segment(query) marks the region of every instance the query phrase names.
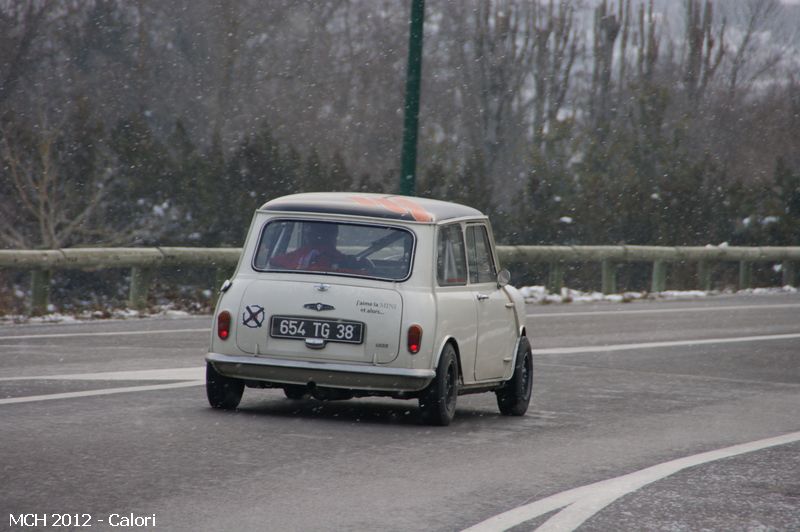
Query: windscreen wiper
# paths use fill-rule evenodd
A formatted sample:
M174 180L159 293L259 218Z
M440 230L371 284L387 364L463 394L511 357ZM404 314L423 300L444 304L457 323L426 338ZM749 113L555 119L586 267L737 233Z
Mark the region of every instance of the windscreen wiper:
M378 240L361 252L355 255L357 260L361 260L373 253L387 246L397 240L404 237L405 233L402 231L392 231L391 233Z

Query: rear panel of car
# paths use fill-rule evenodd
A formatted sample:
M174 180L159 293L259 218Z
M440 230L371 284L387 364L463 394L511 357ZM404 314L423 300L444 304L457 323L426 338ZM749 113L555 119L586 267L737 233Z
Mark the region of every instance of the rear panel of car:
M313 360L336 362L390 363L399 353L403 304L401 293L391 287L365 287L363 281L311 275L262 273L255 278L238 281L246 283L237 310L236 345L243 353L290 359Z
M232 315L231 339L223 342L215 338L213 349L221 353L258 356L297 360L390 365L405 348L404 328L408 327L404 313L403 291L412 276L418 276L413 263L413 254L418 243L415 229L379 221L298 215L270 215L258 212L254 218L231 289L221 298L217 313L227 309ZM304 271L273 271L263 259L264 251L258 247L268 226L295 220L337 222L348 225L367 225L395 227L409 233L413 238L412 260L406 273L391 273L397 280L374 278L359 272L336 275ZM378 266L386 259L385 253L378 253L374 259ZM361 332L358 342L347 336L351 333ZM353 253L353 249L343 249L347 253ZM426 271L419 275L427 279Z

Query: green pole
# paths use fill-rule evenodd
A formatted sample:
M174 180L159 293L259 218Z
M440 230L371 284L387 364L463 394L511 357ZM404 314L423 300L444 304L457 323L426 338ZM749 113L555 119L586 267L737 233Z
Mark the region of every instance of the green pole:
M616 293L616 268L614 263L609 259L604 259L601 263L602 290L603 294L612 294Z
M144 310L147 306L147 299L153 272L152 268L135 267L131 267L131 280L129 292L129 299L128 303L131 308L138 310Z
M666 287L666 263L661 260L653 261L651 284L651 292L655 293L664 291Z
M698 264L698 278L699 286L700 290L709 291L711 290L712 283L711 280L711 264L707 261L699 261Z
M796 276L795 263L786 259L782 264L782 280L784 286L795 286L795 278Z
M404 195L415 195L418 126L420 95L424 9L424 0L411 0L411 6L406 88L403 142L402 148L401 165L400 193Z
M563 286L564 272L564 264L558 260L550 263L549 267L548 286L548 292L552 294L560 294Z
M739 274L739 290L752 288L752 262L747 261L743 260L744 261L740 261Z
M46 313L49 302L51 275L51 271L39 269L33 269L31 277L31 290L32 296L31 311L31 315L38 316Z

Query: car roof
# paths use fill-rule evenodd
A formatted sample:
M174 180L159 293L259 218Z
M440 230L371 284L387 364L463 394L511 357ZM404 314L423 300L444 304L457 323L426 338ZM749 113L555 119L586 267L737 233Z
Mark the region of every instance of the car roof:
M325 193L305 193L280 197L267 202L261 207L259 211L278 212L298 212L320 214L338 214L427 223L435 223L460 218L486 218L483 214L476 209L459 204L425 198L386 194L335 192Z

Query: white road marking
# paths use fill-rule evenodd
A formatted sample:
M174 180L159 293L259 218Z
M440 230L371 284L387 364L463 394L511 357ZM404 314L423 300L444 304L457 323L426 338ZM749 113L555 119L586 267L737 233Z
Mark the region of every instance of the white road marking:
M122 387L96 390L41 395L0 399L0 405L34 402L51 400L108 395L120 393L151 391L203 385L205 381L190 381L184 382L154 385Z
M189 368L176 368L141 370L55 375L21 376L0 378L0 382L35 380L98 380L102 381L167 380L173 381L178 380L183 382L164 384L121 387L95 390L61 393L0 399L0 405L94 396L133 392L151 391L201 385L205 383L204 377L205 367L191 367Z
M692 380L726 382L740 384L748 384L763 385L765 381L761 380L741 379L729 378L697 374L677 373L668 373L674 377L679 377ZM646 371L642 370L604 367L602 370L607 372L624 373L639 375ZM537 362L537 368L542 366L558 368L574 369L582 366L576 366L572 364L562 364L546 362ZM800 382L796 383L792 382L770 382L770 386L795 388L800 387ZM541 415L541 411L537 411L537 414Z
M620 351L667 347L686 346L692 346L710 344L719 344L745 342L752 342L793 339L800 338L800 333L740 337L718 338L640 343L626 344L619 344L592 346L549 348L533 349L532 354L565 354L586 353Z
M0 342L7 340L40 339L49 338L86 337L120 336L118 335L138 335L167 334L193 332L210 332L212 327L185 329L174 329L135 331L96 332L78 333L58 333L30 335L0 336Z
M780 436L732 446L663 463L629 474L565 491L494 516L465 530L464 532L489 532L504 531L555 510L563 508L560 512L553 516L535 531L540 532L559 532L575 530L591 517L619 498L642 488L647 485L672 475L684 469L743 454L800 441L800 431Z
M0 381L50 380L101 380L105 381L124 380L199 380L204 378L205 367L197 366L199 367L138 370L71 374L26 376L4 377L0 378Z
M767 304L763 305L718 306L714 307L677 308L626 310L591 311L569 312L545 313L535 313L525 315L530 318L546 318L561 317L584 316L612 316L638 314L679 313L690 312L718 312L730 310L738 311L743 310L779 309L788 308L800 308L800 304Z

